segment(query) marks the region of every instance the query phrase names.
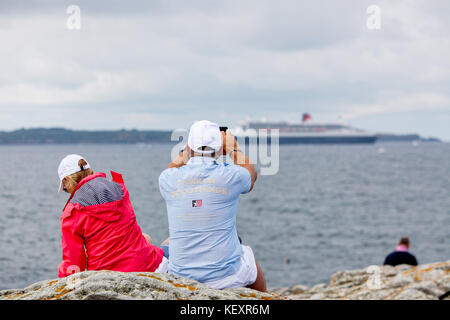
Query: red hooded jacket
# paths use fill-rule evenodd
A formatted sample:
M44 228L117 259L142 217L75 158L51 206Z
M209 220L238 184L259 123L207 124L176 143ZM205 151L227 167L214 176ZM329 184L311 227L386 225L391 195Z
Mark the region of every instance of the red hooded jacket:
M88 176L81 181L69 199L64 209L61 218L61 228L63 260L58 269L58 277L64 277L76 272L88 270L109 270L127 272L147 271L152 272L159 266L163 257L163 250L158 247L149 244L144 237L136 219L129 197L129 193L125 186L121 175L111 171L113 181L107 181L105 173L99 173Z

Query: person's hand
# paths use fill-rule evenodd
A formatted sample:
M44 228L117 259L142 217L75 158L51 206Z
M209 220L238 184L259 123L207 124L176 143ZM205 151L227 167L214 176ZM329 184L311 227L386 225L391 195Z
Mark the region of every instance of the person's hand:
M232 151L236 149L238 149L238 144L235 138L231 133L230 130L228 130L225 132L222 131L222 137L223 151L223 155L227 155L228 154Z
M180 167L184 165L188 162L189 158L188 146L186 143L186 146L173 161L169 164L169 168L176 167Z
M187 143L185 147L180 153L179 156L181 159L183 164L187 164L187 163L189 160L189 152L190 148L189 150Z
M145 233L142 233L142 234L146 240L151 246L152 244L152 240L151 236Z

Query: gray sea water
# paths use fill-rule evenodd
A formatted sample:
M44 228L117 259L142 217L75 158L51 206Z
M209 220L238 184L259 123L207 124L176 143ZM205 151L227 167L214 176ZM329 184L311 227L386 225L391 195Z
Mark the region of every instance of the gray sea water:
M259 177L254 192L241 196L237 221L238 231L244 242L252 247L265 274L269 288L299 284L311 285L328 281L333 273L340 270L360 268L375 264L382 264L386 254L392 251L401 236L409 236L412 243L411 251L421 263L450 260L450 144L420 144L416 146L406 144L395 144L316 146L280 146L280 168L277 175ZM61 247L59 218L67 197L65 193L58 194L57 165L66 154L79 153L86 157L95 171L108 172L112 170L123 173L139 223L143 231L151 235L155 244L168 237L168 226L164 202L160 196L157 181L159 173L169 164L171 145L157 144L147 146L125 145L70 145L0 146L0 289L24 287L38 281L57 277L57 268L61 258Z

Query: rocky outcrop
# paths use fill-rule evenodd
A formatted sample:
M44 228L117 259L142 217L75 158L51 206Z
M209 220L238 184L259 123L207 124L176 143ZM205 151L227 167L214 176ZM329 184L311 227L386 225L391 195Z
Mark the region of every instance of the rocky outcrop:
M275 295L262 293L246 288L239 288L220 290L212 289L196 281L165 274L155 273L126 273L110 271L88 271L77 273L62 279L48 280L36 283L24 289L17 289L0 291L0 299L15 300L57 300L62 299L71 300L75 299L86 300L107 300L128 299L163 300L196 300L263 299L275 299Z
M332 276L329 284L319 284L310 288L299 285L292 286L287 288L275 289L271 292L293 299L325 299L380 300L384 299L403 300L419 300L438 299L446 293L450 291L450 261L447 262L426 264L415 267L404 265L394 267L390 266L371 266L364 269L338 272ZM449 295L444 299L450 299Z
M297 285L286 288L274 289L268 294L245 288L237 288L221 290L212 289L196 281L165 274L153 273L127 273L108 271L88 271L72 275L66 278L38 282L24 289L16 289L0 291L0 299L12 300L21 299L44 300L73 299L137 299L158 300L162 299L199 300L257 299L261 300L282 299L430 299L436 299L450 291L450 261L430 264L413 267L404 265L395 267L387 266L371 266L364 269L338 272L332 276L329 284L319 284L310 288L302 285Z

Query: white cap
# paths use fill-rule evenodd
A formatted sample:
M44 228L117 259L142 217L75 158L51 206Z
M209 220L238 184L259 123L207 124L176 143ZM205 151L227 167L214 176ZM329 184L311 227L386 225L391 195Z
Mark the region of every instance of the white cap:
M188 145L194 152L206 154L210 154L214 152L219 152L222 148L222 135L219 128L218 124L205 120L201 120L203 121L198 121L193 124L190 129L188 139ZM201 150L202 146L206 146L211 148L214 150Z
M76 154L72 154L67 156L60 162L58 169L58 173L60 180L60 184L58 192L60 192L63 190L63 186L62 182L64 178L70 175L80 171L83 169L84 170L90 168L90 166L88 162L81 156ZM81 158L85 160L87 164L82 167L79 166L78 163Z

